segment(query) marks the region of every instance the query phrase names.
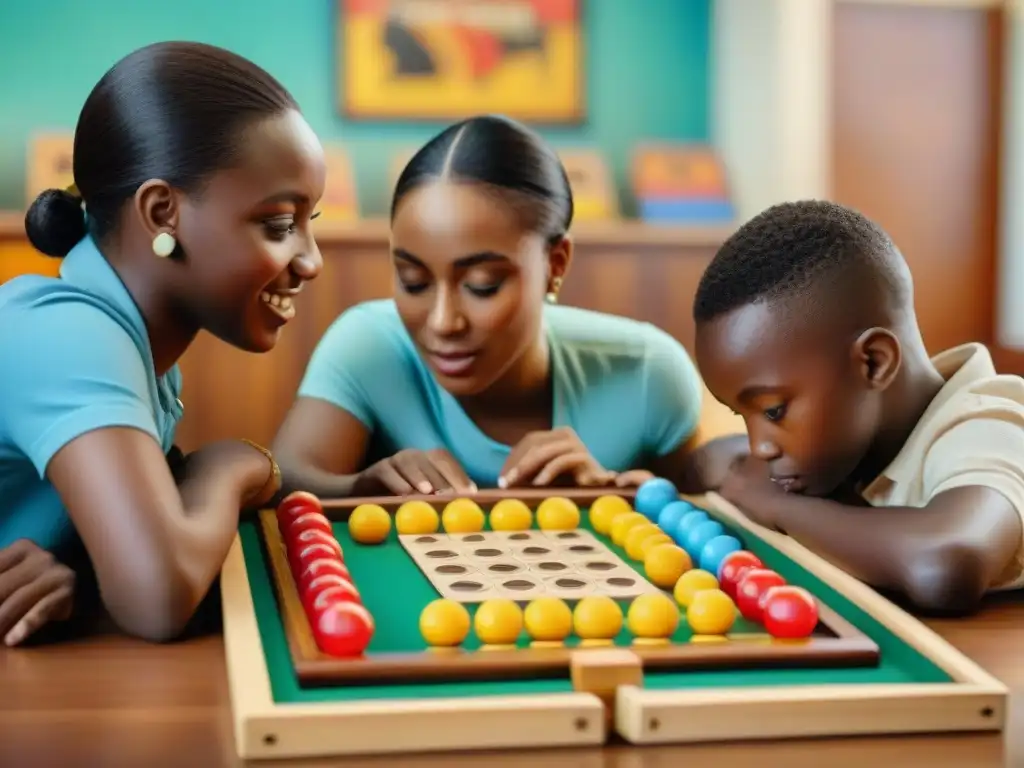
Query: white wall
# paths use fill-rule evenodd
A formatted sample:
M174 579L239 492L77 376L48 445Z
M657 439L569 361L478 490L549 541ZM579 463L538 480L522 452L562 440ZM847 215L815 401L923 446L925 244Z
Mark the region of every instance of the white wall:
M712 23L713 99L711 137L723 157L741 222L774 203L795 199L827 197L831 187L830 172L831 9L833 0L715 0Z
M1003 182L1001 209L1000 253L996 339L999 345L1024 351L1024 0L1011 0L1007 7L1008 21L1006 52L1005 85L1006 102L1002 174Z

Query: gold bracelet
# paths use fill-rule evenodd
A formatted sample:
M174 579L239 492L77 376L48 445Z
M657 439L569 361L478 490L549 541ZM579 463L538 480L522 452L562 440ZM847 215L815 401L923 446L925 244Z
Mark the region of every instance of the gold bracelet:
M266 448L249 439L242 438L242 442L262 453L268 460L271 466L271 471L267 480L261 488L259 493L253 495L256 499L264 496L268 486L272 486L275 491L280 487L281 479L281 472L279 467L271 452Z

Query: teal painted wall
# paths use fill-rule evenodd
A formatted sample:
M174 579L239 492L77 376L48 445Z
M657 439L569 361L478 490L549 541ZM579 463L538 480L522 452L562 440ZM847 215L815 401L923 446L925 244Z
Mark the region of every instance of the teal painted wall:
M326 140L343 140L352 148L364 216L387 210L387 168L394 152L426 141L440 126L354 122L339 116L335 70L335 0L175 0L167 5L131 0L0 0L0 209L24 208L25 151L30 134L37 129L73 129L83 100L103 72L127 51L158 40L183 39L202 41L232 49L267 68L295 94L314 129ZM584 0L589 118L582 126L542 130L557 145L597 146L611 161L621 186L625 179L630 147L641 139L705 140L708 136L710 0Z

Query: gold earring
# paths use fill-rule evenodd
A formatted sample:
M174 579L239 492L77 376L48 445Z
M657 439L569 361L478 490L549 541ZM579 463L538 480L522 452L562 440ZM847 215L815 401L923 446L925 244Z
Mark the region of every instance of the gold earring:
M152 249L155 255L161 258L169 257L174 251L177 245L174 236L168 232L161 232L154 237L152 245Z
M561 288L563 279L559 276L557 276L553 278L552 277L551 286L546 296L547 303L556 304L558 300L558 294Z

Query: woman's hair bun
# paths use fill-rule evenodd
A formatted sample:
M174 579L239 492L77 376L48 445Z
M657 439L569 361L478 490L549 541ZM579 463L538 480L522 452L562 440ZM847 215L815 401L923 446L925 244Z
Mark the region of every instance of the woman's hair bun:
M25 222L26 233L32 245L41 252L49 256L63 258L86 236L85 215L82 206L82 198L66 190L48 189L40 194L31 205L26 215Z

